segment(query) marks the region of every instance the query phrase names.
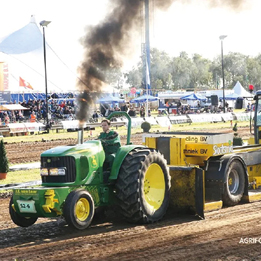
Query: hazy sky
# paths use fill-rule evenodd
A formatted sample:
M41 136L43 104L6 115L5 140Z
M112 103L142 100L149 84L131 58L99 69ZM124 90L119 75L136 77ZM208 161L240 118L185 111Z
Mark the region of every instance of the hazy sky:
M165 51L171 55L178 55L181 51L185 51L190 55L197 53L207 58L213 58L220 54L220 43L219 36L224 34L229 36L224 40L224 54L231 52L240 52L244 54L254 56L261 53L260 20L261 0L250 0L240 1L242 4L240 9L233 10L232 8L220 6L210 8L207 4L211 0L204 0L182 1L176 0L166 12L151 9L151 46ZM77 0L73 1L65 0L47 0L43 1L33 0L0 0L1 5L0 14L0 41L8 35L29 23L31 15L35 15L37 23L43 20L49 20L53 22L46 28L46 39L49 44L65 63L74 68L79 64L82 56L82 50L79 40L84 34L84 27L91 24L98 24L110 10L107 0ZM133 42L133 49L132 60L125 63L130 66L139 59L142 40L142 33L144 30L140 29ZM216 0L216 2L228 2L224 0ZM153 7L153 1L151 1L151 7ZM187 1L187 5L182 3Z

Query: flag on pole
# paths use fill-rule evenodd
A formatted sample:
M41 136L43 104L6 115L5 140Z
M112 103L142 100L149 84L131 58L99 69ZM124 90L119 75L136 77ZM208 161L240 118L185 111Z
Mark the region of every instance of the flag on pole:
M30 84L30 83L25 81L25 80L20 77L19 78L19 86L27 88L33 90L33 88Z
M149 110L148 99L148 95L152 95L150 84L150 79L149 68L148 63L146 58L146 94L147 98L146 103L146 107L145 116L148 117L149 115Z
M152 93L150 83L150 77L148 65L147 60L146 61L146 86L147 84L146 89L146 94L151 95L152 95Z

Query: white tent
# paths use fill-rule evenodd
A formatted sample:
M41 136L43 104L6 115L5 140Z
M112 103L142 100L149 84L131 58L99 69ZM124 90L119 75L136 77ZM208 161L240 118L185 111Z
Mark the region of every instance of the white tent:
M0 111L6 111L21 110L28 110L30 109L22 106L23 105L17 104L7 104L3 105L0 105Z
M45 78L43 50L43 39L42 30L36 22L34 17L32 15L30 22L25 26L6 37L0 44L0 52L4 54L4 58L0 58L9 64L9 90L15 92L29 91L23 87L19 87L19 77L22 78L32 86L34 91L45 92ZM63 92L76 90L75 86L77 77L76 72L72 71L57 55L54 51L48 44L46 40L46 62L47 70L48 92ZM48 31L46 28L46 39L48 39ZM56 35L60 35L58 31ZM73 51L72 49L67 51Z
M34 51L38 49L42 51L43 37L39 27L37 25L33 16L32 16L29 24L28 24L22 28L14 32L4 39L0 44L0 51L7 54L22 54Z
M242 86L238 80L233 89L235 94L236 94L240 97L244 98L245 97L253 97L253 95L249 92L245 90Z
M242 108L246 108L248 103L250 102L253 96L254 95L244 89L238 80L237 83L235 85L233 89L234 93L238 95L238 98L242 98L243 99ZM239 102L237 98L237 103Z

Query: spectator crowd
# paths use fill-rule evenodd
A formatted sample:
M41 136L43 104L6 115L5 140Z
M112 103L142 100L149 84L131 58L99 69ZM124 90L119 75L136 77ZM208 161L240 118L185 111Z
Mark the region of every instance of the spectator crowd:
M22 122L26 121L29 122L43 121L46 119L47 113L45 100L27 100L29 101L19 102L20 105L26 108L25 110L16 110L0 111L0 121L1 125L8 125L9 123ZM59 120L70 119L74 119L75 117L76 108L75 103L73 99L68 100L60 101L53 99L54 100L49 100L48 105L48 119L55 121ZM13 104L17 104L15 100Z

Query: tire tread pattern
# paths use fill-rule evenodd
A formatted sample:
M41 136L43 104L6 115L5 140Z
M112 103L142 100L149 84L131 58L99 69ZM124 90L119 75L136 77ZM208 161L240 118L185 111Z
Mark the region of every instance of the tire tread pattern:
M163 156L159 152L154 149L144 148L136 148L129 153L124 160L121 167L116 184L116 197L118 202L118 206L120 214L128 221L134 223L148 223L155 222L162 218L165 214L167 209L169 200L170 182L170 178L167 167L166 162ZM154 162L159 163L165 172L165 184L166 188L165 197L163 201L164 202L156 215L150 215L146 210L142 202L144 200L141 189L141 177L146 171L146 169Z

